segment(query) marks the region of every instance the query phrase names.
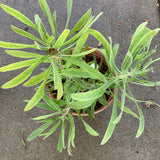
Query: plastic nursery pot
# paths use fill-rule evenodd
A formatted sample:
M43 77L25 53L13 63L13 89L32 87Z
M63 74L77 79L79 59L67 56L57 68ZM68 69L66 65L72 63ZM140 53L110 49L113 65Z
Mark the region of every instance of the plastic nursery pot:
M105 58L102 53L98 50L95 51L85 56L85 61L88 62L93 60L94 58L94 54L96 57L97 63L98 65L101 61L102 59L102 66L100 71L102 74L105 73L105 72L108 68L108 66L105 60ZM106 96L108 105L107 106L103 106L99 104L101 103L97 103L95 109L94 114L97 114L103 111L109 106L110 106L113 101L113 97L110 95L108 95ZM52 93L48 93L49 97L52 99L54 99L55 98ZM82 116L89 116L88 113L83 114L81 113ZM75 112L73 112L72 115L77 116L79 115ZM88 46L88 50L94 49L95 48L89 47ZM49 89L49 86L46 86L47 89ZM113 95L114 94L114 90L112 90ZM72 53L73 48L71 51L71 55Z

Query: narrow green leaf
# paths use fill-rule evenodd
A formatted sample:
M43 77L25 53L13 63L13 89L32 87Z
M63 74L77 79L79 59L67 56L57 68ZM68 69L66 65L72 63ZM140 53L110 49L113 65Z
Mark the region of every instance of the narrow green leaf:
M70 68L70 69L63 70L61 71L61 75L69 76L70 77L84 78L88 78L97 79L95 77L86 72L82 69L78 68L79 69L74 68Z
M43 133L39 135L42 136L46 136L42 139L45 139L49 136L55 132L61 123L61 121L59 121L48 131L50 132Z
M27 60L14 63L4 66L0 68L0 72L5 72L19 69L30 66L30 65L34 64L37 60L38 59L30 59L32 60Z
M42 55L36 53L26 52L18 50L5 50L6 53L12 56L20 58L35 58L42 57Z
M44 115L33 118L33 120L40 120L48 118L53 116L59 114L59 112L55 112L55 113Z
M48 122L44 124L39 127L38 129L31 133L27 139L29 141L30 141L37 137L38 136L46 129L52 124L52 122Z
M133 112L133 111L126 107L124 107L124 112L131 115L136 118L139 119L140 119L137 114ZM122 107L120 101L118 99L117 104L120 109L122 109Z
M69 113L69 118L70 128L70 132L69 132L72 146L75 147L74 143L75 135L75 128L74 117L70 114Z
M22 22L35 29L36 31L37 29L37 28L35 24L24 15L18 11L10 7L3 4L0 4L1 8L11 15L13 16Z
M44 94L45 87L46 81L44 80L42 84L41 84L39 88L35 94L26 106L24 110L25 111L29 111L30 110L43 98Z
M139 113L140 118L139 127L137 133L136 138L140 137L144 130L145 121L143 113L138 104L135 100L134 103L135 103ZM128 83L126 86L129 93L133 98L133 95L128 85Z
M70 31L71 30L65 29L61 34L56 42L54 46L54 48L59 48L62 44L63 46L63 44L66 40Z
M89 35L90 34L86 33L85 34L81 36L77 43L76 47L73 52L73 55L76 55L81 53L83 46L84 46Z
M83 61L81 61L77 59L77 61L75 58L71 58L65 57L67 58L63 58L63 59L68 61L72 63L73 64L78 66L91 75L100 80L104 82L106 82L106 79L103 74L98 71L97 70L93 68L89 65Z
M12 25L11 26L12 30L16 33L17 33L22 36L26 37L32 40L37 41L44 45L47 45L45 43L33 35L23 30Z
M44 109L55 111L53 108L46 104L41 103L37 103L36 106L37 107Z
M62 111L61 110L55 102L46 95L44 95L43 98L45 101L52 109L61 113Z
M65 120L62 120L62 128L60 133L59 140L58 144L57 149L59 152L62 152L63 148L65 148L64 140L65 128Z
M82 31L80 31L74 36L67 41L62 45L62 47L67 46L67 45L76 41L77 41L80 36L84 33L91 27L91 22L92 24L93 17L90 17L90 18L86 24L81 30Z
M117 92L117 88L118 88L116 84L115 89L114 102L112 112L111 118L106 131L102 140L101 145L104 145L111 137L115 128L116 124L112 123L114 122L115 119L116 121L117 115L117 99L118 101Z
M93 29L89 29L87 32L94 36L96 39L102 43L106 51L105 55L103 51L103 53L105 58L107 62L107 64L109 64L110 56L110 46L108 42L105 38L100 32Z
M81 101L71 102L70 105L73 109L84 109L90 107L93 102L93 100L89 101Z
M66 30L68 27L71 14L72 10L72 2L73 4L72 0L67 0L67 8L68 16L66 24L66 28L65 26Z
M42 40L46 41L48 39L47 35L48 35L46 30L43 24L42 23L41 19L37 13L35 16L35 21L38 27L38 30L40 34Z
M124 111L125 103L126 90L126 86L125 81L123 83L124 87L122 91L121 102L121 111L119 115L116 119L116 120L113 121L113 123L118 124L122 117L123 111Z
M79 93L71 94L71 98L78 101L88 101L92 100L97 99L103 95L107 88L109 88L114 82L114 80L109 80L109 81L105 83L105 84L98 88L94 90L82 93Z
M38 60L36 61L38 62L36 62L20 74L16 77L4 84L2 87L4 89L12 88L20 84L26 80L32 73L35 68L42 62L45 60L46 56L44 57L43 57Z
M119 46L119 44L115 44L113 47L112 51L113 53L114 59L114 61L118 52Z
M58 100L61 99L62 95L63 97L63 89L61 77L59 73L57 64L56 60L51 58L51 63L53 68L54 78L54 89L56 90L57 89L58 90L57 97Z
M88 19L91 14L91 9L89 9L80 19L75 25L70 34L69 35L69 36L76 32L77 31L79 31L86 23Z
M0 46L1 48L14 49L18 49L31 48L36 49L36 46L34 45L23 44L15 43L8 42L0 41Z
M46 71L43 72L35 76L30 78L24 85L26 87L27 87L33 86L39 83L44 80L44 77L46 73Z
M80 114L78 114L82 121L86 130L90 135L95 136L99 136L99 134L90 126L85 122Z
M128 51L123 61L122 65L121 69L122 67L122 71L126 71L131 67L132 63L132 58L133 60L132 54Z
M52 16L48 5L46 1L47 0L39 0L39 3L43 12L47 18L50 24L52 31L53 36L55 37L55 28L54 24L52 20Z
M51 19L52 15L51 17L51 13L48 5L46 1L47 0L39 0L39 3L43 12L48 19Z

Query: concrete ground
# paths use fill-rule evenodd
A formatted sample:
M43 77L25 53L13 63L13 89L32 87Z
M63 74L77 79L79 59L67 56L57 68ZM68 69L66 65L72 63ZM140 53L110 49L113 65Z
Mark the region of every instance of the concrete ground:
M34 92L33 88L25 88L21 85L15 88L6 90L0 89L0 160L160 160L160 136L159 132L160 124L160 109L157 107L146 108L143 103L139 105L143 111L146 120L144 134L138 139L135 138L139 123L136 119L126 114L124 114L120 123L118 124L112 137L107 144L101 146L100 143L109 122L112 106L96 116L95 120L92 121L85 117L86 122L90 124L94 129L100 133L100 137L92 137L85 131L81 122L75 117L76 129L76 136L75 143L76 147L73 151L73 156L68 156L66 150L59 154L57 151L57 146L59 131L52 135L44 141L40 137L30 142L26 142L28 148L24 148L21 142L21 130L24 130L23 135L25 140L31 132L39 126L39 125L33 122L32 118L42 114L45 114L43 110L33 109L25 113L23 110L25 106L24 99L30 99ZM105 37L111 36L113 40L113 43L120 43L120 49L116 60L119 67L129 46L132 34L133 34L137 26L146 19L150 21L147 26L153 29L159 27L160 27L160 18L159 11L156 7L155 0L113 0L115 1L107 0L74 0L70 26L71 28L77 20L91 7L93 10L93 15L97 15L100 12L104 12L103 16L97 21L93 27L100 31ZM21 43L31 43L28 39L20 37L16 34L12 34L10 27L11 24L24 29L28 29L29 32L36 34L31 28L26 28L26 26L0 9L0 40ZM30 1L32 0L1 0L0 3L4 3L20 11L33 20L35 13L42 15L38 2L38 0ZM132 90L137 99L148 100L152 100L160 104L160 92L159 87L155 88L150 87L150 88L136 86L132 86ZM57 9L57 14L59 32L62 31L64 27L66 19L66 0L47 0L52 10ZM7 55L6 55L3 49L0 49L0 66L14 62L18 59ZM8 80L14 77L23 70L16 70L18 71L4 73L0 73L0 86ZM148 75L154 81L160 80L160 67L159 63L154 63L155 72ZM159 34L158 36L156 36L152 45L153 47L157 45L158 54L154 56L159 57L160 41ZM127 99L126 104L131 109L136 110L135 105ZM96 47L98 42L90 37L89 41L91 46ZM44 23L48 26L45 17L41 16ZM116 25L118 21L121 25Z

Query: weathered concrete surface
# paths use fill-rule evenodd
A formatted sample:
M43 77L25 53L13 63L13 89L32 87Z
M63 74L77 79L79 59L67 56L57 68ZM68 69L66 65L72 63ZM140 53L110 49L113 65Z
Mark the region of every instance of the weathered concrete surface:
M138 139L135 138L136 132L138 128L138 121L128 115L124 114L120 123L118 124L112 137L108 143L102 146L100 144L102 138L108 124L111 113L111 106L104 112L97 115L95 120L91 121L85 117L85 119L92 127L100 133L100 137L92 137L85 131L83 126L77 118L75 118L76 126L76 137L75 141L76 147L73 151L73 156L68 156L66 150L59 154L56 150L58 138L58 131L53 135L44 141L40 137L31 142L27 142L27 149L24 148L20 139L21 130L24 129L24 140L35 129L39 126L29 119L45 113L44 111L35 109L25 113L24 112L25 103L23 103L23 99L29 99L35 92L30 88L25 88L21 85L15 88L7 90L0 89L0 160L136 160L160 160L160 136L159 132L160 124L160 109L156 107L154 108L146 109L144 105L140 104L146 119L145 130L142 136ZM100 11L104 12L103 16L97 21L93 27L97 29L107 37L111 36L114 43L119 43L120 45L119 55L116 61L119 67L128 48L130 39L136 28L145 19L149 19L150 21L148 25L152 29L160 26L160 21L159 12L156 7L155 1L147 0L118 0L114 1L108 0L74 0L73 9L70 26L73 26L75 22L79 19L82 14L86 12L89 8L93 8L93 15L97 15ZM26 26L0 9L0 40L21 43L31 43L28 39L24 39L16 34L12 34L10 27L11 24L24 29ZM10 6L20 11L33 20L33 16L37 13L42 15L38 2L38 0L18 0L1 0L0 3L6 3ZM144 100L153 100L160 104L160 92L159 88L148 88L136 86L133 91L136 98ZM62 31L64 27L66 19L66 0L57 0L59 1L48 0L51 9L57 9L57 15L59 31ZM17 59L5 54L3 49L0 49L0 66L13 62L16 62ZM20 73L22 70L13 72L3 73L0 74L0 86L8 80ZM153 65L156 69L154 73L150 73L150 77L153 81L160 80L160 67L159 62ZM160 39L158 34L154 40L153 47L158 44L158 51L160 48ZM134 110L137 110L134 104L127 100L125 104ZM90 46L97 46L97 41L90 38ZM47 24L45 17L41 16L44 23ZM29 31L37 35L33 29L29 28ZM119 22L120 26L115 25ZM155 57L158 57L158 53ZM48 25L45 27L49 28Z

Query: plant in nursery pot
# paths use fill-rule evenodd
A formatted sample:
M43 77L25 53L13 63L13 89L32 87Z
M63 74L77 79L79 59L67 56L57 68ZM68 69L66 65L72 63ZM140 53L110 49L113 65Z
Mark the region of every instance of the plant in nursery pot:
M153 82L148 80L147 73L152 70L151 64L159 60L160 58L152 60L152 56L157 50L149 48L153 37L158 33L159 29L151 30L145 26L148 23L142 23L137 29L132 38L130 46L122 63L121 70L116 66L115 61L118 52L119 44L112 45L111 37L108 42L107 40L100 32L90 28L102 13L95 17L91 16L91 10L89 9L74 26L72 30L68 30L69 21L72 8L72 1L68 0L67 5L68 17L64 31L60 34L58 33L56 23L56 11L52 15L45 0L39 0L41 8L48 20L52 30L51 36L46 30L39 16L35 14L35 24L20 12L1 3L1 8L27 25L39 32L41 39L21 29L11 25L13 31L34 41L32 45L7 42L0 41L0 48L15 49L13 50L6 50L6 53L12 56L29 59L4 66L0 68L1 73L2 72L10 71L26 67L29 67L16 77L3 85L2 88L6 89L14 87L22 83L30 77L30 79L23 85L27 87L36 85L37 89L31 100L26 100L27 104L24 110L27 111L33 108L34 106L51 111L51 113L34 118L38 123L44 123L28 137L29 141L39 136L44 136L44 140L46 138L56 131L58 127L61 127L58 143L57 150L62 152L63 148L66 148L65 141L66 122L68 121L70 125L69 130L67 148L69 155L72 151L72 147L74 147L75 131L74 115L78 116L84 125L87 132L94 136L100 135L90 126L84 121L83 116L87 115L92 119L94 118L94 114L106 108L114 99L111 118L105 134L101 143L104 144L110 139L116 125L121 119L124 112L133 116L140 121L136 137L139 137L142 133L144 129L144 116L137 102L144 102L134 98L129 85L131 83L146 86L155 86L160 84L160 82ZM103 44L104 49L94 49L85 44L89 35L91 35ZM138 111L138 115L125 106L125 99L126 97L135 102ZM49 63L48 68L43 69L40 74L31 77L32 71L42 63ZM44 51L44 54L40 54L33 52L25 52L18 49L30 48ZM122 92L121 98L119 101L117 93L118 89ZM121 111L119 115L117 115L118 106ZM45 103L39 103L42 98ZM51 98L47 97L49 93ZM45 130L49 128L46 132Z

